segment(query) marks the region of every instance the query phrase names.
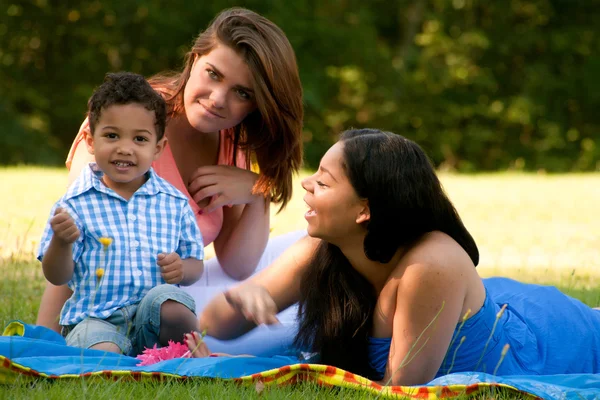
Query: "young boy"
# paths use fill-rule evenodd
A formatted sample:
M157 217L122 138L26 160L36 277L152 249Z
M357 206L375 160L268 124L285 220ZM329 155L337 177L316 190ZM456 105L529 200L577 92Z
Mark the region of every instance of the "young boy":
M193 298L179 288L177 284L190 285L199 279L203 271L203 246L201 234L186 196L155 174L150 164L160 156L165 146L166 105L163 99L142 76L130 73L108 74L103 84L95 91L88 104L88 114L91 134L86 137L87 150L95 156L95 163L90 163L70 186L66 194L55 204L41 241L39 255L46 279L54 285L68 284L74 293L61 310L60 324L68 345L134 355L155 344L167 345L169 340L182 341L185 333L196 328L195 304Z

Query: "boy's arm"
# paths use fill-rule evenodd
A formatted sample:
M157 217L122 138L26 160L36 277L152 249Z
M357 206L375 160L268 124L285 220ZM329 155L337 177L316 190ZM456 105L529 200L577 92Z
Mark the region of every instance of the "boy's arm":
M203 260L200 260L193 258L182 259L183 267L183 278L180 284L184 286L188 286L194 283L199 280L203 273L204 269L204 265Z
M57 239L54 235L51 240L48 248L42 260L42 266L44 274L47 280L54 285L62 285L67 283L72 277L74 269L74 263L72 257L72 243L65 243Z
M167 254L163 253L158 254L157 259L157 263L160 268L162 278L169 284L178 284L188 286L197 281L202 275L204 267L203 261L192 257L182 259L177 252Z
M57 207L49 223L53 233L48 247L43 255L42 262L42 266L45 277L51 283L55 285L61 285L66 283L72 278L74 269L73 252L73 243L80 237L80 232L75 222L68 212L61 207Z

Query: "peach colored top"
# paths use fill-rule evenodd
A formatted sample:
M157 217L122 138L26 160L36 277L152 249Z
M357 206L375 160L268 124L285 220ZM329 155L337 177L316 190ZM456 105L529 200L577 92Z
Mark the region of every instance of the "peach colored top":
M200 209L194 201L181 177L168 142L160 158L153 163L152 166L157 174L161 177L165 179L188 197L188 201L193 210L204 241L205 246L213 242L218 235L222 227L223 219L223 209L221 208L207 214L200 214ZM234 143L232 131L222 130L220 135L217 165L225 165L234 166L233 159ZM72 162L77 152L87 152L85 141L85 132L89 130L89 122L87 117L81 126L77 135L72 145L66 160L66 165L69 170ZM238 150L237 159L237 167L249 168L246 162L245 154Z

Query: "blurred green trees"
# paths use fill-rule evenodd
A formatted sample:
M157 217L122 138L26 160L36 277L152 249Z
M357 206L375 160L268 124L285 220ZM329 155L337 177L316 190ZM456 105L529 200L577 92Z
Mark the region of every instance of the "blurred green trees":
M85 113L87 99L107 71L128 70L149 76L166 69L180 69L182 57L193 39L220 10L236 5L253 9L277 23L287 34L297 54L304 90L306 110L305 131L307 165L312 167L341 130L350 127L374 127L399 133L420 142L439 167L467 171L503 169L544 169L549 171L600 170L600 79L600 42L595 21L600 20L600 0L509 0L497 2L478 0L293 0L266 0L194 2L179 0L118 1L114 0L1 0L0 9L0 163L61 163Z

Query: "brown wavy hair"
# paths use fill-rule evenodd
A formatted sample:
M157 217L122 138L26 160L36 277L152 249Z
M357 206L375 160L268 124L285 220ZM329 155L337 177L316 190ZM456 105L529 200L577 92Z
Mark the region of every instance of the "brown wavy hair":
M303 112L302 89L294 51L283 31L271 21L252 11L241 8L232 8L223 11L215 17L206 30L197 37L190 51L186 54L183 71L175 74L160 74L149 79L152 85L165 93L169 118L184 114L183 95L195 57L208 54L219 44L225 45L231 48L245 60L253 77L257 109L246 117L239 125L229 129L234 139L234 160L238 148L245 152L248 160L254 155L260 170L260 175L253 189L253 193L260 193L271 197L272 202L281 204L280 210L286 206L292 195L292 178L302 165L302 130Z

